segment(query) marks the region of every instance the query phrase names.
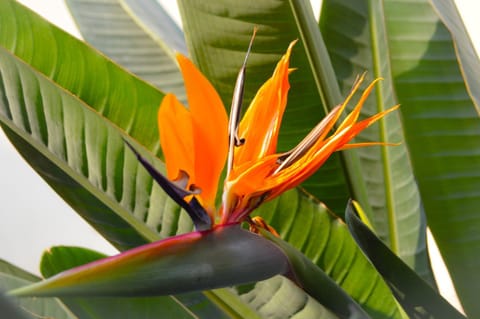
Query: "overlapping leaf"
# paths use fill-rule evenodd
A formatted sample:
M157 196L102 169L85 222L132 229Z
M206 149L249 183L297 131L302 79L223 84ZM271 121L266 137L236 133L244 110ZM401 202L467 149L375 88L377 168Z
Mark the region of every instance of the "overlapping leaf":
M60 302L52 298L39 299L37 298L28 298L16 300L9 297L3 296L3 293L9 290L33 283L42 279L21 269L3 260L0 260L0 295L0 308L2 311L2 316L7 316L4 318L21 319L34 318L34 315L44 317L48 317L62 319L73 319L76 317L68 311Z
M131 3L113 0L95 2L82 0L68 0L66 2L79 29L86 41L116 62L146 81L166 92L171 92L176 94L180 100L185 101L185 91L183 85L183 80L174 59L174 50L186 51L183 38L183 34L170 17L156 1L152 0ZM156 18L156 26L163 31L162 38L154 38L152 34L147 34L138 22L149 22L145 18L146 13ZM139 16L132 16L136 12Z
M394 301L385 284L363 255L349 233L344 223L329 212L325 206L306 196L298 190L292 190L275 200L261 207L258 212L269 224L273 226L286 241L290 243L330 276L374 318L400 318L400 314Z
M365 254L387 282L393 293L407 314L412 318L434 318L465 319L459 312L444 299L429 285L423 280L400 259L357 217L353 205L349 203L346 213L346 220L348 227L354 238Z
M15 300L23 310L30 314L48 318L69 319L80 318L85 319L92 318L130 318L134 317L149 318L157 318L160 313L168 313L177 318L195 318L192 312L184 308L172 298L166 297L157 297L155 298L64 298L60 300L53 298L20 298ZM45 253L49 258L42 260L42 272L46 275L53 275L62 267L71 267L82 263L87 259L95 259L102 254L79 248L57 247ZM6 291L42 280L6 262L0 261L0 289ZM2 316L6 314L2 308ZM211 314L217 316L222 313Z
M356 141L361 142L379 141L402 144L397 146L373 147L357 149L361 162L361 171L364 177L365 185L372 214L368 217L372 220L375 231L391 248L398 255L426 279L433 282L426 249L426 227L418 188L414 177L404 136L402 123L398 112L380 120L378 125L366 130ZM367 77L371 79L379 77L383 78L362 110L362 116L367 117L398 103L395 97L392 81L389 50L386 44L387 36L383 8L380 2L376 4L369 4L369 1L346 1L328 0L323 2L320 24L338 79L344 94L348 93L358 74L368 71Z
M480 143L480 120L478 108L474 101L478 101L478 89L471 80L479 75L478 59L473 52L470 40L464 36L465 30L459 19L455 6L451 1L437 2L434 9L430 1L407 2L390 0L385 2L385 13L394 82L397 97L402 106L401 111L408 145L429 225L444 259L467 315L474 317L480 316L480 306L478 302L477 289L480 285L478 271L480 260L477 256L480 246L478 231L480 224L479 210L480 204ZM449 25L451 32L444 26L435 9L439 11ZM465 80L469 80L470 86L466 87ZM458 57L462 58L460 67Z

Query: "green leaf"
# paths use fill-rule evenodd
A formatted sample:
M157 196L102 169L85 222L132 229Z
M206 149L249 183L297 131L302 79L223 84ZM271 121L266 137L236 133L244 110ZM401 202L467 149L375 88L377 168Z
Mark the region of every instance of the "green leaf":
M2 30L12 31L0 33L0 44L7 49L1 49L1 121L17 148L51 186L85 218L98 229L116 246L123 249L145 243L145 239L158 240L158 231L162 237L192 229L191 223L153 182L149 175L141 168L129 150L126 151L120 135L127 134L154 151L158 149L158 136L155 119L156 110L163 96L160 92L121 69L101 55L14 2L6 1L1 3L1 12L7 16L0 21ZM36 41L32 41L30 29L32 25L38 30ZM54 56L49 59L32 58L42 56ZM61 60L62 68L55 67Z
M299 190L291 190L279 198L260 207L258 212L269 224L275 228L282 238L301 252L329 276L355 300L359 303L368 314L374 318L402 318L394 299L388 287L377 272L363 255L348 231L347 227L338 217L334 217L323 204L319 203L314 199L308 197Z
M95 2L84 0L68 0L66 3L82 35L86 41L116 62L146 81L167 92L173 92L180 100L185 101L185 92L182 78L174 58L173 48L168 44L176 43L176 49L186 51L182 32L159 4L153 0L130 3L124 1L114 0ZM156 33L149 32L153 22L144 18L156 16L154 27L165 31L159 36L155 37Z
M356 142L369 142L402 143L397 146L367 147L358 149L361 165L361 170L368 198L369 211L373 214L368 216L373 223L375 231L397 255L426 279L433 283L433 277L430 269L426 247L426 225L419 192L415 179L409 157L409 151L405 141L403 125L398 111L379 120L379 124L370 128L357 138ZM377 84L371 98L366 101L361 114L364 118L385 110L397 104L390 64L390 52L386 42L387 33L384 16L383 7L380 2L370 1L327 0L322 3L320 26L343 94L348 94L358 75L367 71L367 80L365 86L375 78L380 77L384 80Z
M159 150L156 117L158 106L163 97L162 93L131 74L126 72L103 55L59 29L29 10L14 1L2 1L0 9L2 13L0 39L0 46L4 48L19 59L26 63L87 105L118 126L149 149L155 152ZM35 34L31 32L32 28L36 30Z
M12 301L10 301L7 297L2 294L0 294L0 308L2 311L2 316L5 316L6 318L13 319L31 319L34 317L33 316L27 313L23 312L22 311L19 307L15 306Z
M6 274L17 277L26 281L33 282L39 281L40 279L39 277L28 272L2 259L0 259L0 273L5 274Z
M123 6L135 20L161 47L166 46L166 50L172 50L187 55L187 50L183 32L175 22L157 1L152 0L140 1L142 2L131 0L120 0L120 2Z
M342 318L370 318L360 306L343 290L329 277L318 267L296 249L284 241L265 230L260 230L261 235L274 243L287 255L292 268L291 278L310 295L337 315Z
M40 272L44 278L49 278L61 272L74 267L82 265L107 257L106 255L87 248L66 246L53 246L43 253L40 264Z
M408 315L412 318L425 318L466 319L461 314L446 301L433 289L414 272L386 246L375 235L356 215L354 208L350 202L347 208L346 215L347 225L355 240L369 259L384 278L389 285L393 293Z
M480 316L480 307L477 289L480 285L480 279L477 275L480 263L477 253L480 249L480 239L477 231L480 227L479 209L480 205L480 146L478 142L480 133L480 120L477 101L478 89L471 80L479 73L478 59L473 53L472 45L466 35L461 35L465 30L451 1L445 1L441 6L437 1L434 9L431 2L419 0L407 3L389 0L384 2L392 69L397 97L402 106L401 110L407 142L430 229L448 268L457 292L467 315L473 318ZM451 31L444 26L437 12L441 12ZM465 85L464 80L469 80L469 87Z
M271 279L257 283L254 289L242 294L242 299L244 300L264 318L315 318L328 319L339 318L311 296L306 293L298 286L290 280L282 276L276 276Z
M37 282L41 279L5 261L0 259L0 308L2 313L2 317L11 319L38 318L38 317L45 318L72 319L76 318L57 300L52 298L25 298L17 299L4 296L2 292Z

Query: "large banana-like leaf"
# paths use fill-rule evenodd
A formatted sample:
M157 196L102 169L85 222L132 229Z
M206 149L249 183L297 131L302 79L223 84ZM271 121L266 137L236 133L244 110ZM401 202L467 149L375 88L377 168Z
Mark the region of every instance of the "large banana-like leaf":
M142 298L65 298L60 301L53 298L23 298L15 300L20 307L26 311L37 316L41 316L47 318L69 319L80 318L84 319L95 318L130 318L134 317L149 318L158 318L158 314L166 311L176 317L184 319L195 318L191 312L180 306L181 305L171 298L164 297ZM0 290L9 290L40 281L41 279L26 272L6 262L0 261ZM64 266L66 264L71 266L80 260L87 258L93 259L102 254L78 248L68 254L59 253L58 250L65 252L66 248L60 247L46 253L51 258L46 262L42 261L42 271L44 274L53 274L59 265L59 255L64 257L62 261ZM2 316L5 315L2 308Z
M397 256L357 217L352 203L349 203L346 212L346 221L349 229L356 241L370 260L388 283L395 296L407 314L412 318L435 318L466 319L456 309L445 300L430 286L424 281Z
M150 176L138 167L136 160L125 152L120 129L154 152L159 152L155 115L163 94L149 85L121 69L99 53L48 23L33 13L12 1L2 1L0 7L2 14L0 40L2 59L2 122L11 129L7 132L14 139L29 162L38 157L36 168L76 208L83 212L90 221L111 234L109 240L116 242L117 247L131 247L158 238L158 230L164 236L191 229L191 223L176 213L180 219L173 220L169 216L171 229L162 230L162 211L175 207L152 182ZM128 229L126 221L138 230L135 235ZM114 234L116 229L120 235L117 241ZM32 26L38 32L30 33ZM85 191L77 190L81 184ZM126 235L131 232L130 240ZM111 134L117 134L116 140Z
M454 4L450 1L420 1L408 2L390 0L385 2L385 12L392 69L397 98L402 105L401 110L406 138L429 225L452 277L456 289L467 315L473 318L480 316L480 306L477 292L480 282L478 274L480 241L478 234L480 226L480 192L480 142L480 120L478 104L478 85L479 63ZM438 12L448 25L448 30L442 22Z
M133 75L126 72L103 55L49 23L21 5L13 1L1 1L0 6L2 16L0 34L0 45L4 48L58 85L125 131L147 148L155 152L159 151L156 117L158 106L163 97L163 93Z
M3 295L0 294L0 309L2 309L2 315L5 316L10 319L33 319L33 316L29 314L24 312L18 307L13 304L13 302Z
M257 212L271 225L277 230L280 236L299 250L315 264L323 270L356 300L360 303L367 312L375 318L400 318L400 314L386 285L362 254L349 233L347 227L340 218L333 216L323 204L318 203L315 199L309 198L299 190L292 190L275 200L262 206Z
M96 2L81 0L67 0L66 2L79 29L86 41L101 51L117 63L165 92L174 92L180 100L185 101L185 92L181 75L175 62L173 48L166 44L176 45L176 50L186 51L182 32L174 22L157 2L152 0L137 2L130 4L117 0L102 1ZM163 31L162 38L158 37L154 38L151 34L147 34L140 23L145 20L145 13L156 16L156 26ZM143 16L131 16L132 12Z
M357 142L379 141L388 142L400 142L401 144L394 147L388 146L364 148L358 150L361 160L361 166L369 201L374 216L369 216L376 232L403 260L426 279L433 282L426 249L426 226L418 189L410 162L407 146L404 141L403 127L400 116L396 113L381 120L379 125L366 131ZM367 76L373 78L381 77L385 79L375 89L375 99L369 99L362 111L362 115L366 117L398 103L395 97L392 81L389 50L386 44L386 31L382 1L372 1L327 0L323 2L320 24L331 59L343 92L347 94L358 75L368 70Z
M45 299L29 298L16 300L3 296L3 292L13 289L40 281L40 278L21 269L5 261L0 259L0 307L2 317L6 318L19 319L34 318L33 314L46 318L48 317L62 319L75 319L75 316L71 313L58 301L52 298Z

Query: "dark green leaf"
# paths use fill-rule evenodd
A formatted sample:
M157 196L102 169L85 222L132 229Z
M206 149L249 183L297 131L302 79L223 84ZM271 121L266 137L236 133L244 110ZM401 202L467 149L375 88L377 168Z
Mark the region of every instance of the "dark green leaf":
M264 318L302 318L307 319L311 318L322 319L330 319L339 318L326 308L314 298L306 293L298 286L290 280L282 276L277 276L271 279L257 283L254 289L242 294L242 299L244 300Z
M384 278L395 296L406 312L411 318L460 319L466 319L414 272L400 259L379 240L375 235L357 216L351 203L347 207L346 215L347 225L355 240L372 263Z
M360 306L342 289L318 267L296 249L281 239L262 229L261 234L276 244L288 256L292 269L292 273L290 277L311 296L333 312L340 318L370 318Z
M363 255L348 231L347 227L340 219L329 212L325 206L296 189L286 193L276 200L262 206L258 212L268 223L276 229L282 238L301 252L330 277L366 310L368 314L374 318L401 318L401 315L387 285L383 281L377 272Z

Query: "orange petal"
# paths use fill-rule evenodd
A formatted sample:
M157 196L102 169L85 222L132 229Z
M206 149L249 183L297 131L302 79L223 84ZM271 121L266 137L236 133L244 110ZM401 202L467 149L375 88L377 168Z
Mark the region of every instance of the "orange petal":
M342 130L347 126L352 125L357 121L364 103L377 83L383 79L381 78L376 78L376 79L372 81L364 91L360 99L355 107L345 119L337 129L337 131L341 131ZM352 90L353 94L355 91L362 82L364 78L363 74L362 77L357 81L358 85L355 85L354 90Z
M192 119L190 114L186 108L179 102L175 96L171 94L167 94L162 101L158 113L158 122L160 137L160 141L165 159L167 170L167 176L171 181L181 177L181 171L186 172L190 177L190 184L195 180L193 144L194 145L192 129Z
M315 145L304 156L291 166L280 172L277 176L272 176L276 179L269 185L277 188L271 194L271 198L282 192L298 185L306 179L323 165L326 160L330 157L333 152L344 149L369 145L374 145L375 142L363 144L353 144L349 148L347 143L359 134L363 130L389 113L397 109L399 104L389 109L381 112L369 118L349 126L331 136L324 141L320 141ZM378 144L386 145L385 143L379 142ZM275 182L278 186L272 186Z
M180 66L184 80L188 101L193 123L192 127L194 139L195 168L195 183L201 190L201 197L206 207L210 212L214 210L216 193L220 175L225 164L228 148L228 118L222 102L218 94L212 85L190 60L177 53L177 60Z
M277 166L275 156L269 156L259 161L252 166L243 170L235 179L231 181L233 191L239 195L243 194L269 192L267 200L272 199L287 190L297 186L305 180L323 165L333 152L343 149L348 149L349 147L347 143L357 135L364 129L387 114L398 108L398 106L394 106L369 118L345 128L324 140L319 139L314 145L292 164L284 169L275 174L271 174ZM377 144L374 142L365 144L352 144L352 147L357 147ZM379 145L385 145L385 143L380 142Z
M293 46L297 42L293 40L290 44L285 54L278 63L272 77L263 84L252 101L243 118L239 126L239 137L245 139L245 144L236 149L234 160L236 166L249 161L259 159L276 151L277 141L281 121L287 102L287 94L290 86L288 81L289 69L289 60Z

